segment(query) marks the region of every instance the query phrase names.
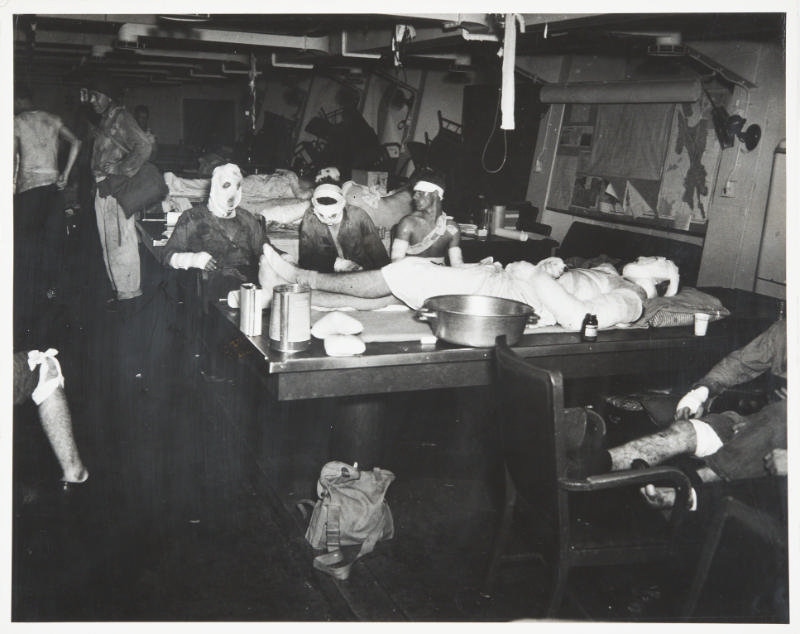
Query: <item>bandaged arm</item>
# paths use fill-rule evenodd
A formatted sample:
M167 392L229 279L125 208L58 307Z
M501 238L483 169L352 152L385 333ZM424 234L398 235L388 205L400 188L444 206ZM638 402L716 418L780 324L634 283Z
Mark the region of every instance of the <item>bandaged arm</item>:
M409 241L402 239L397 238L392 242L391 253L391 260L396 261L402 259L406 256L409 245Z
M181 269L189 269L191 268L204 269L213 256L207 252L177 252L172 255L169 260L169 264L172 268Z
M448 249L448 255L450 266L454 267L458 267L464 265L462 252L460 246L453 246Z

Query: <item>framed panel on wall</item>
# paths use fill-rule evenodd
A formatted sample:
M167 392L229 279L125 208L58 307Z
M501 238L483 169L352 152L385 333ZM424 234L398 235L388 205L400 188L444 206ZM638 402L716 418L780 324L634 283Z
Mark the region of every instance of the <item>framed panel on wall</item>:
M566 104L549 196L549 207L555 210L603 220L704 235L707 223L707 211L721 153L712 122L710 101L704 95L698 103Z

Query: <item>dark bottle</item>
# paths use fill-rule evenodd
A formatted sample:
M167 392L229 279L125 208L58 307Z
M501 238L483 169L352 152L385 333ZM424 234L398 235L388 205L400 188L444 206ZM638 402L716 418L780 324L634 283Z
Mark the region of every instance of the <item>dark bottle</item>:
M581 340L592 342L597 340L598 322L596 315L587 313L582 323L581 334Z

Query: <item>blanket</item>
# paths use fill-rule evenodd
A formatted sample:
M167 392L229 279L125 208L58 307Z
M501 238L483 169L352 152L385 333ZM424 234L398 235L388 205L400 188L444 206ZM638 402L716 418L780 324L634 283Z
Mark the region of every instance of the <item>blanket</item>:
M262 215L267 222L282 225L299 225L303 215L309 206L312 190L306 187L294 172L287 170L277 170L272 174L255 174L245 177L242 182L242 200L240 206L254 214ZM207 200L210 189L211 180L207 178L182 178L171 172L165 172L164 178L169 190L168 211L183 211L189 208L195 203Z

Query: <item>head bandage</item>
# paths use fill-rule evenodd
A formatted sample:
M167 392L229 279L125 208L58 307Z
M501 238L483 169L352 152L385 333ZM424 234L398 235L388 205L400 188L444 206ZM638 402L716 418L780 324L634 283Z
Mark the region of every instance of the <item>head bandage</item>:
M231 163L215 167L212 176L210 194L208 204L209 210L216 216L223 218L229 218L235 216L235 210L241 201L242 195L241 187L242 177L239 167Z
M341 188L333 184L322 184L315 189L312 198L312 206L314 213L321 222L327 225L334 225L342 221L345 204L345 199L343 194Z
M315 179L315 183L330 182L339 182L341 179L340 171L335 167L327 167L319 170L317 174Z
M669 281L669 286L664 296L668 297L677 294L679 285L679 269L672 261L660 256L647 257L642 256L635 261L624 266L622 272L623 277L637 284L645 290L649 299L657 295L656 286L659 282Z
M426 193L430 193L434 192L438 193L439 197L442 198L444 194L444 189L440 186L425 180L421 180L416 183L414 187L414 191L421 191Z

